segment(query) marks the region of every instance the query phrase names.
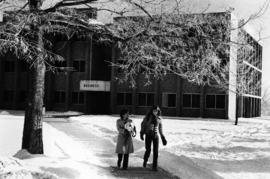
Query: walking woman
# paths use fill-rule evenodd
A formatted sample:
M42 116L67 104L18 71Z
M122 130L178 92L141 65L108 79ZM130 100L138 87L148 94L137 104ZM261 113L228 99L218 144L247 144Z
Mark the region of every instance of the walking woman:
M159 137L158 133L159 133L162 140L163 145L164 145L168 144L163 133L161 115L161 111L159 107L157 106L153 106L149 112L147 114L143 120L141 124L141 128L140 135L141 140L144 140L144 135L146 136L145 139L145 146L146 152L145 150L144 158L143 167L146 167L147 162L151 152L151 145L153 142L153 161L152 170L157 172L158 156L159 141Z
M130 118L129 120L129 111L125 109L122 109L120 113L120 119L117 120L116 125L118 131L118 135L116 147L116 153L118 154L118 158L117 165L119 169L121 166L122 160L123 158L123 164L122 166L125 171L128 167L129 154L134 152L133 142L132 140L132 136L135 137L136 133L136 129Z

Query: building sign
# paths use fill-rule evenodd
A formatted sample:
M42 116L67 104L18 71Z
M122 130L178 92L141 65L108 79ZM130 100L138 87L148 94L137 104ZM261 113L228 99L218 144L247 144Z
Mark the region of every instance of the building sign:
M80 90L83 91L110 91L110 81L99 81L85 80L81 80L80 83Z

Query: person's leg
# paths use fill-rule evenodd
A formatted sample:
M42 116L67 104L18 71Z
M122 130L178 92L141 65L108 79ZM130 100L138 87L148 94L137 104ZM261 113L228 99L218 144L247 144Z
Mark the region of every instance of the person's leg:
M145 150L144 158L143 167L146 167L147 162L151 152L151 144L152 140L151 136L147 135L146 134L145 142L145 146L146 152Z
M157 171L158 157L159 142L159 136L156 136L153 140L153 170Z
M117 165L119 169L121 167L122 157L123 159L123 154L118 154L118 160Z
M128 167L129 154L124 154L123 167L123 169L127 169Z

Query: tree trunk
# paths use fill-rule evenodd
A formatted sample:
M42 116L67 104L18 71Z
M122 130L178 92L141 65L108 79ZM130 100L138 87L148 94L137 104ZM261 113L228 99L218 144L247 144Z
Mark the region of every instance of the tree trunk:
M39 28L37 24L31 26L32 32L36 32L36 37L34 37L33 42L37 41L36 42L37 46L41 53L36 57L35 63L30 70L30 85L29 89L26 109L25 113L25 117L23 133L22 145L22 149L26 149L29 152L33 154L43 154L42 126L42 112L44 92L45 70L46 69L43 57L42 48L43 50L43 42L42 37L43 35ZM34 12L37 11L41 1L39 0L28 0L30 11Z
M42 54L41 52L37 60L31 70L31 76L30 74L31 79L28 97L28 100L26 108L25 115L24 127L23 136L22 149L27 149L29 153L36 154L43 154L43 150L42 129L42 114L43 102L44 92L45 70L45 63ZM43 46L42 39L42 34L43 33L39 32L38 37L38 44L39 46Z

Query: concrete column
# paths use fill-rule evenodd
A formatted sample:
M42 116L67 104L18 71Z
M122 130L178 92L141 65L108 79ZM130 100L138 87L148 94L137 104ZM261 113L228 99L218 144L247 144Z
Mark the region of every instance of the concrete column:
M230 47L229 67L229 81L228 100L228 118L231 120L235 120L236 114L236 95L237 89L236 91L237 81L237 47L235 44L231 44ZM233 14L231 14L231 18L229 19L231 24L231 27L227 27L230 29L227 29L231 31L230 34L230 40L233 41L237 41L238 35L238 21L236 17L235 18ZM234 30L230 30L231 28L236 29Z

